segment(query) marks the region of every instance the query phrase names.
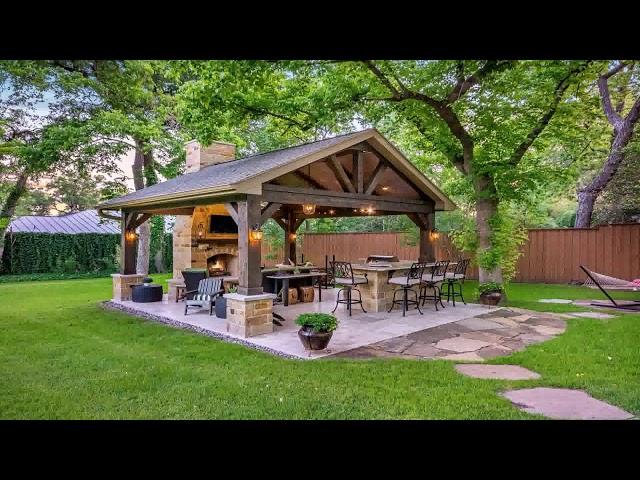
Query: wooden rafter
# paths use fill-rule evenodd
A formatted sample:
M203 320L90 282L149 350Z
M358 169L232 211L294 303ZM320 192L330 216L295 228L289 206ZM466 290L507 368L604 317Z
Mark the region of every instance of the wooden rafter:
M362 151L358 151L353 153L353 158L352 175L353 183L356 188L357 193L364 193L364 166L363 155Z
M294 170L296 171L290 172L302 180L306 182L315 188L320 189L326 189L325 187L313 178L307 174L298 170Z
M149 213L144 213L138 216L137 213L132 213L127 216L126 227L127 230L134 230L140 226L153 215Z
M261 212L261 224L264 224L268 219L272 217L275 212L279 210L282 205L283 204L272 202L271 201Z
M369 195L373 194L377 186L380 182L382 177L388 168L386 162L380 161L377 166L376 166L365 189L364 190L364 194Z
M332 155L326 164L330 167L343 190L352 193L357 193L352 183L339 160L337 159L336 155Z

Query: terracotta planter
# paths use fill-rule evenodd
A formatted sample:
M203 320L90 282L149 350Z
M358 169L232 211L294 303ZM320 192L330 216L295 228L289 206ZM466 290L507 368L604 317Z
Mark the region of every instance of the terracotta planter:
M499 304L502 299L502 292L487 292L480 294L479 300L481 304L494 306Z
M306 351L307 350L323 350L328 346L329 342L332 337L333 332L316 332L310 327L303 327L298 331L298 335Z

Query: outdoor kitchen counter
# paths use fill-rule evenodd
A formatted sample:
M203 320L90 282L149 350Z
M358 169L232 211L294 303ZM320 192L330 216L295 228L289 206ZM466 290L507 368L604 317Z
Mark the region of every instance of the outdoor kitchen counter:
M392 302L394 289L398 287L388 283L389 278L396 276L403 276L410 268L413 262L409 261L402 261L398 262L387 262L390 266L376 266L373 264L352 264L353 275L362 276L366 273L368 280L368 284L360 285L358 287L362 294L362 299L364 307L367 312L387 312Z

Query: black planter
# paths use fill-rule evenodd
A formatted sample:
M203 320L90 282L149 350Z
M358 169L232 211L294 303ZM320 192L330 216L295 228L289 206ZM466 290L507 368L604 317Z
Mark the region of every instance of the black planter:
M215 303L215 313L216 317L225 319L226 317L226 309L227 303L226 298L225 298L221 296L216 298Z
M312 327L303 327L298 331L298 335L303 345L306 350L323 350L328 346L329 342L332 337L333 332L318 332L314 331Z

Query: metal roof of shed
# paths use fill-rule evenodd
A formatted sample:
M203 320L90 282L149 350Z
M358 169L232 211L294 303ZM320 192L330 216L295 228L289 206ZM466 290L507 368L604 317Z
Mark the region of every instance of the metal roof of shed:
M61 233L70 234L89 233L112 234L119 234L121 229L118 222L101 218L95 210L86 210L80 212L58 216L24 216L15 218L10 224L9 228L16 233L28 232L37 233Z

